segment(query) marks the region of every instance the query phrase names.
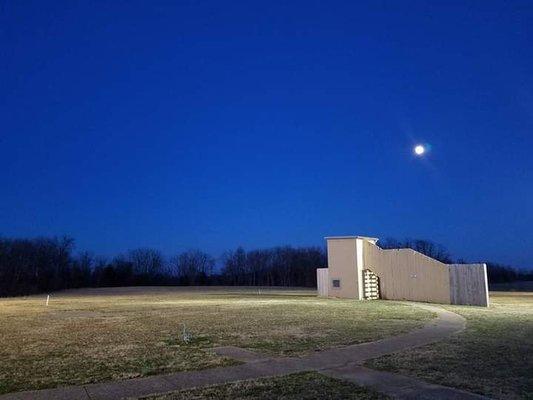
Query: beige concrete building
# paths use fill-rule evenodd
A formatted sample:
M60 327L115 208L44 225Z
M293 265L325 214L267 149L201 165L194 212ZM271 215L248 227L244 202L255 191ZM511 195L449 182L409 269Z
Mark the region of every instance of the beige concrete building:
M375 299L406 300L450 304L459 304L485 306L489 305L486 264L445 264L411 249L382 249L376 245L378 239L364 236L340 236L338 237L327 237L328 268L317 269L318 292L321 296L367 300Z

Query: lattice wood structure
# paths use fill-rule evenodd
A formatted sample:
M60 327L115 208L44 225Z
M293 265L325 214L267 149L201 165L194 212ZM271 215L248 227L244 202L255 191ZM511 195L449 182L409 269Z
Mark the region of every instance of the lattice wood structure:
M367 300L375 300L380 298L379 285L379 280L378 276L368 269L364 269L363 272L364 289L364 293L363 297Z

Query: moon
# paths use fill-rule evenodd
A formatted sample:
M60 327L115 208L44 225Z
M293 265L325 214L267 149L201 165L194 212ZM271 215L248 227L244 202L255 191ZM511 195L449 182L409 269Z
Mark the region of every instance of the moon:
M414 152L417 156L421 156L426 152L426 148L422 145L419 144L414 147Z

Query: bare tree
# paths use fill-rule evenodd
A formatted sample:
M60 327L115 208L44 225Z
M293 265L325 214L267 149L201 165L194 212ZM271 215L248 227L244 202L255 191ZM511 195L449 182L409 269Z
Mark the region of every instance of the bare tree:
M419 252L444 263L451 263L452 259L446 248L441 245L428 240L418 239L404 239L403 241L399 241L393 238L388 238L384 240L379 240L377 244L384 249L405 248L409 248Z
M147 248L138 248L140 249L129 250L127 260L132 263L134 273L140 275L144 275L152 278L163 272L164 260L162 254L158 250Z
M182 253L172 258L171 261L172 268L175 274L180 278L180 282L191 285L198 284L203 284L207 282L208 277L212 274L215 262L213 258L208 254L196 249L192 249Z
M233 285L240 285L244 284L245 277L247 272L247 257L246 253L242 247L238 247L235 251L229 251L225 253L222 257L223 261L223 274L229 279L229 283Z

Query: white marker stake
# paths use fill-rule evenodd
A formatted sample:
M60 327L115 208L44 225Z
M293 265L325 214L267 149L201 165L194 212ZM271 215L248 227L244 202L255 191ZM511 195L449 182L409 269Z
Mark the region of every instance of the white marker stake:
M47 295L46 304L46 306L48 306L50 297L50 295Z

